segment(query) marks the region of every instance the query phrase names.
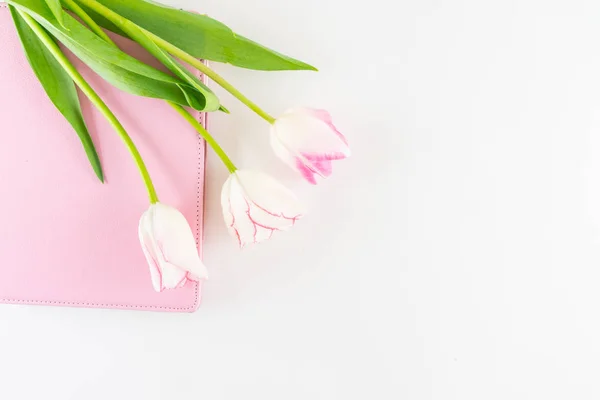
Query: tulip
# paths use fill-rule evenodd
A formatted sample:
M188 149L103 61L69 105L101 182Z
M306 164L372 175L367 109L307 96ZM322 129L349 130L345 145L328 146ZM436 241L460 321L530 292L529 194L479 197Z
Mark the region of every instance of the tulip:
M307 108L296 108L288 111L274 121L271 127L271 143L276 155L293 168L299 171L306 180L312 184L317 184L316 175L325 178L332 174L332 161L339 160L349 157L351 153L346 139L333 125L331 117L327 111Z
M257 243L270 238L275 231L284 231L293 226L297 220L301 218L304 212L304 208L292 192L273 178L263 173L245 170L237 170L232 173L223 186L222 195L222 208L225 221L232 236L236 238L241 248L250 243Z
M150 275L154 289L159 293L165 289L171 289L183 287L189 281L197 282L208 277L207 271L200 259L192 231L184 215L175 208L159 203L154 203L141 217L139 227L139 235L142 248L150 268Z

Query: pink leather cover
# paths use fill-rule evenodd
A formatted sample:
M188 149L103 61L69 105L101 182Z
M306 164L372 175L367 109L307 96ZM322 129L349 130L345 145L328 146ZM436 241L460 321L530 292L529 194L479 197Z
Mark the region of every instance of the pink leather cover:
M107 182L103 186L95 177L74 131L49 101L26 60L8 10L4 4L0 4L0 301L6 303L184 312L195 311L199 303L200 285L188 283L184 288L157 293L153 289L137 233L139 218L149 205L142 181L124 145L99 113L83 98L82 103L87 123L102 160ZM156 186L161 202L177 207L186 216L196 236L200 251L203 215L204 144L190 126L162 101L131 96L112 88L80 63L75 64L125 126L144 157ZM152 60L129 41L120 40L121 48L146 61Z

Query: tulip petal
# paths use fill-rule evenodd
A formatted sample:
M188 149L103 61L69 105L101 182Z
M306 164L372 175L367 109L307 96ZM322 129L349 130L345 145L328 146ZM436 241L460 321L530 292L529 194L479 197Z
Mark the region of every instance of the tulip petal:
M223 186L222 197L222 205L225 222L231 235L236 238L241 248L250 243L257 243L270 238L275 231L289 229L304 214L304 208L298 201L293 193L266 174L250 171L238 171L232 174Z
M162 289L172 289L184 286L187 281L187 272L182 270L176 266L168 262L164 262L161 269L162 271Z
M142 215L139 227L139 235L142 248L144 254L150 269L151 282L155 291L160 292L163 290L162 281L162 275L158 263L158 257L155 250L155 245L151 238L151 223L150 209Z
M160 249L165 261L175 266L178 266L181 270L190 272L194 280L205 279L208 275L205 267L199 257L197 247L194 236L188 223L184 216L177 209L158 203L154 207L154 231L156 243Z
M225 218L230 234L237 238L239 244L242 248L249 243L254 243L254 237L256 232L256 228L248 217L246 204L245 193L239 182L236 178L236 174L232 174L225 184L222 193L222 206Z
M317 184L317 181L315 177L316 173L311 168L304 164L302 158L296 158L296 167L298 170L307 181L312 184L315 185Z
M291 191L270 176L261 172L245 170L238 170L236 174L243 189L252 203L259 207L269 214L276 217L282 217L285 219L293 219L302 215L305 211L304 206L299 201L292 191Z
M320 174L321 176L326 177L330 176L332 173L332 160L336 160L338 158L333 158L330 156L326 156L315 154L310 154L304 153L303 155L306 160L310 161L310 164L313 170Z
M315 118L319 119L328 124L330 128L339 138L341 140L348 146L348 142L344 135L340 132L336 128L333 123L331 115L325 110L324 110L306 108L304 109L308 114L312 114ZM349 147L347 155L348 157L350 154Z
M162 276L160 269L156 260L156 257L152 250L151 250L142 242L142 248L148 264L149 265L151 280L154 290L160 293L163 289Z
M288 111L276 120L271 129L271 144L276 155L293 168L299 171L304 178L311 184L317 184L316 176L327 177L332 174L332 161L347 158L351 153L346 139L333 124L331 117L327 111L307 108L296 108Z
M196 281L207 278L207 272L199 257L194 237L190 227L183 215L177 209L158 203L152 205L140 218L139 233L142 249L149 265L151 278L154 289L159 292L165 289L170 289L182 287L189 281Z
M337 129L333 124L330 116L326 111L306 108L297 108L287 112L277 119L273 126L278 138L286 148L295 150L300 153L328 155L334 159L349 157L351 153L346 139Z

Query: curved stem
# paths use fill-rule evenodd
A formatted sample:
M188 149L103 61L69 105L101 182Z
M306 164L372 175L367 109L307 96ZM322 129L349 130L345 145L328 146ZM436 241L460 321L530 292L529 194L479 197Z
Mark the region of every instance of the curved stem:
M21 16L36 34L57 61L65 70L81 90L104 116L119 135L133 158L145 184L148 194L151 203L158 203L158 198L154 186L146 166L139 152L134 143L124 128L113 113L80 74L63 53L58 45L40 25L29 15L19 10Z
M230 172L233 172L237 169L233 163L220 146L199 122L187 111L182 107L174 103L167 101L167 103L173 107L177 112L183 116L185 120L191 124L195 129L205 140L215 152L219 156ZM85 11L71 0L61 0L71 8L73 12L80 16L82 20L85 20L83 16L73 9L72 5L79 9L81 13L90 18L91 21L87 24L93 32L101 31L105 36L99 35L110 44L116 45L93 20L89 17Z
M159 47L197 69L212 80L218 84L266 121L270 124L275 123L275 118L262 109L256 104L238 90L217 73L201 61L156 35L146 30L146 33Z
M191 124L202 137L211 147L223 162L228 169L230 173L236 172L237 168L219 145L205 128L186 110L181 106L172 102L168 102L183 118Z
M221 86L266 121L272 125L276 119L266 112L244 95L217 73L195 57L158 36L135 24L140 29L150 37L154 43L167 52L194 67ZM87 6L117 25L126 21L133 23L107 7L95 0L76 0Z

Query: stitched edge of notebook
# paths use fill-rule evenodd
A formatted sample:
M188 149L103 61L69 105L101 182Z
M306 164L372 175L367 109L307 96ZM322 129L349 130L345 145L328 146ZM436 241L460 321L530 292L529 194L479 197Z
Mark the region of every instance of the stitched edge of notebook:
M194 301L192 305L184 307L156 306L152 305L119 304L107 303L83 302L59 301L50 300L0 299L1 303L12 304L45 305L89 307L119 309L131 309L151 311L163 310L178 311L194 311L198 308L200 300L200 282L194 282ZM200 194L201 186L204 186L204 178L203 173L205 165L205 158L201 157L205 147L201 138L198 135L198 147L197 145L198 160L196 194L197 198L196 203L196 239L197 249L202 252L203 248L200 242L201 238L200 233L202 229L204 212L200 213L200 206L204 199ZM204 113L198 112L197 118L203 126L206 122L206 117ZM0 3L0 9L8 9L8 4L4 3ZM202 75L201 79L206 83L206 77Z

